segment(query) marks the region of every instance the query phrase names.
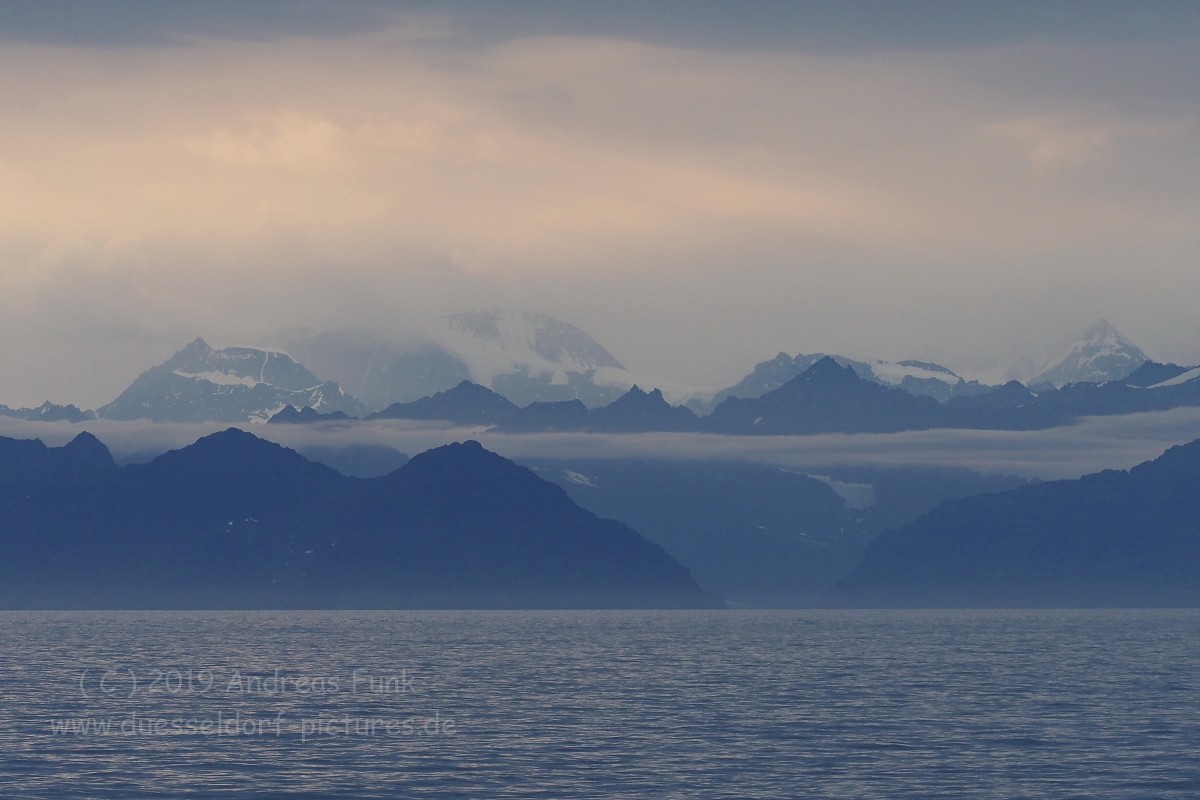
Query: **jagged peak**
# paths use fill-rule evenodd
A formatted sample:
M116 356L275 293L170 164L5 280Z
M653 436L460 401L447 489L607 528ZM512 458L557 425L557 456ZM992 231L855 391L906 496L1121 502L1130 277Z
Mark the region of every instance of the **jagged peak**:
M1122 379L1143 363L1151 359L1139 346L1105 319L1101 319L1087 330L1082 337L1068 346L1053 359L1041 367L1027 382L1031 385L1047 383L1057 386L1079 382L1099 382Z
M833 356L824 356L815 362L799 377L807 376L807 380L829 376L836 376L846 378L853 378L860 381L852 366L842 366Z
M650 391L645 391L635 383L626 393L609 405L615 406L619 404L624 405L635 404L642 405L665 406L670 407L660 389L655 388Z

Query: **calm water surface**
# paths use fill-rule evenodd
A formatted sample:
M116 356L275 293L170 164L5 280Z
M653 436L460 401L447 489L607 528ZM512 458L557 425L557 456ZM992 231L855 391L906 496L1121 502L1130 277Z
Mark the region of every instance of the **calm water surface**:
M722 612L0 613L0 796L7 798L390 798L402 797L973 798L1200 798L1200 612L1196 611L728 611Z

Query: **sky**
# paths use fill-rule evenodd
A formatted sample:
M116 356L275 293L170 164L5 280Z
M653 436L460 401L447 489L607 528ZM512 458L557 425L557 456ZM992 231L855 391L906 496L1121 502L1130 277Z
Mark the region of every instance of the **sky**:
M50 400L97 407L198 335L216 346L261 343L283 328L365 327L402 338L430 316L492 306L537 310L580 326L635 372L693 385L728 385L779 351L1004 364L1033 350L1053 352L1105 317L1157 359L1200 364L1200 3L1196 2L634 2L195 2L10 0L0 8L0 402L16 407Z

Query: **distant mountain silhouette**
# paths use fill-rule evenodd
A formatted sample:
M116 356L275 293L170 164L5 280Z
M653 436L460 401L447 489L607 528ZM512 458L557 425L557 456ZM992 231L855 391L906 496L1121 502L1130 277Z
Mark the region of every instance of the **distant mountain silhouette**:
M1033 430L1063 425L1085 416L1128 414L1200 405L1200 373L1182 367L1147 362L1124 379L1098 383L1083 382L1034 392L1015 380L977 396L952 398L942 406L940 427L1009 430Z
M694 412L683 406L672 406L665 399L660 390L644 391L635 384L630 390L606 406L589 410L579 401L564 401L552 403L533 403L517 411L496 426L497 432L589 432L622 433L657 431L680 431L699 430L700 424Z
M849 367L841 366L827 357L779 388L754 399L728 398L700 423L701 429L719 433L762 434L800 434L830 432L892 432L938 428L1001 430L1037 430L1068 424L1084 416L1128 414L1200 405L1200 370L1148 363L1123 380L1100 383L1080 383L1034 391L1015 380L983 391L966 390L940 404L927 397L920 397L861 378Z
M419 456L381 479L353 479L238 429L229 429L140 465L114 468L98 441L82 437L63 449L3 440L0 451L7 466L0 473L0 553L0 607L192 607L611 606L708 606L718 602L699 588L684 568L628 527L579 509L561 489L472 442L442 447ZM45 479L31 480L28 465L43 463Z
M563 432L582 431L587 429L590 416L588 408L579 400L551 402L534 402L520 409L496 426L495 430L501 432Z
M58 422L63 421L75 423L96 419L95 413L90 411L83 411L73 404L59 405L47 401L35 408L10 408L4 405L0 405L0 417L9 417L31 421Z
M852 367L860 375L869 374L869 369L865 363L857 362L838 356L828 356L823 353L789 355L781 351L772 359L756 364L753 370L734 385L718 392L712 397L711 406L715 407L725 400L734 397L745 399L757 398L780 387L802 374L823 358L831 357L841 365Z
M950 606L1197 606L1200 596L1200 441L1169 449L1163 456L1127 471L1104 471L1075 480L1050 482L1008 491L947 502L913 523L884 534L868 547L862 563L841 584L837 598L861 605Z
M485 387L463 380L455 387L409 403L394 403L383 410L367 416L368 420L389 419L442 420L462 425L494 425L510 418L518 410L515 405L499 394Z
M464 381L453 389L408 404L396 404L368 419L445 420L462 425L492 425L497 432L583 432L616 433L691 431L746 435L794 435L824 433L884 433L941 428L997 430L1037 430L1068 424L1082 416L1124 414L1200 405L1200 370L1148 363L1124 381L1070 384L1059 389L1032 390L1015 380L989 389L967 384L954 396L944 402L866 378L831 357L824 357L778 388L754 398L728 397L708 417L697 417L689 407L669 405L659 390L643 391L636 385L609 405L589 410L579 400L532 404L520 409L492 390ZM936 365L910 362L931 372Z
M285 353L244 347L213 349L203 339L197 338L165 362L144 372L114 400L96 411L100 418L119 420L147 419L164 422L232 422L265 421L287 405L308 406L319 412L341 411L353 415L365 414L365 408L336 383L323 382Z
M672 406L666 402L660 390L655 389L647 393L634 385L626 394L609 404L591 412L587 426L589 431L608 432L680 431L694 430L698 428L697 416L689 409L682 406Z
M303 424L336 421L345 421L353 418L341 411L321 413L308 406L298 408L292 405L287 405L266 421L271 424Z
M941 402L953 397L975 394L988 389L976 381L967 381L946 367L932 362L909 359L895 362L883 360L861 361L837 355L815 354L798 354L794 357L780 351L773 359L758 363L751 372L734 385L716 392L709 401L695 399L686 404L696 412L707 413L728 398L753 399L779 388L806 371L823 358L831 358L840 365L851 368L862 379L901 389L911 394L930 397Z
M731 397L720 403L707 420L707 429L719 433L750 434L802 434L822 432L891 432L936 427L940 405L931 398L916 396L902 390L886 387L858 376L852 367L839 365L833 358L825 357L782 386L757 398L746 399Z

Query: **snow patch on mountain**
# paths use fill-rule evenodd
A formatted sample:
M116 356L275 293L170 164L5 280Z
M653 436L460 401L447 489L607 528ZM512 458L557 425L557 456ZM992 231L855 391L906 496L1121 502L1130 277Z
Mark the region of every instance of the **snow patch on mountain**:
M591 478L581 473L569 470L564 470L564 477L571 483L578 485L596 488L596 485Z
M245 377L221 371L207 371L196 373L192 373L177 369L172 371L175 375L193 380L204 381L218 385L227 386L238 385L252 388L262 382L252 377Z
M1148 388L1154 389L1181 385L1193 381L1200 380L1200 367L1195 367L1173 378L1154 385Z
M892 386L899 386L907 377L919 380L938 380L950 386L956 385L962 378L947 368L934 363L910 360L896 362L881 360L873 360L867 362L875 378L881 383Z

